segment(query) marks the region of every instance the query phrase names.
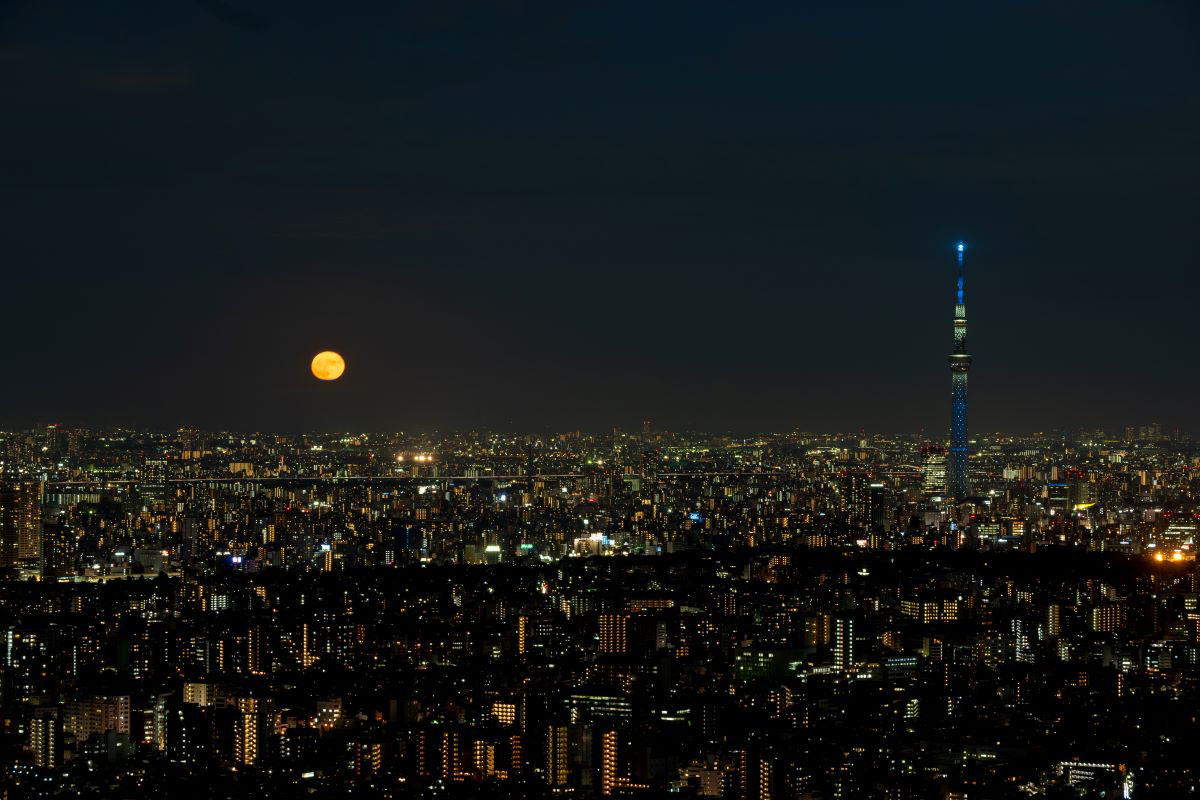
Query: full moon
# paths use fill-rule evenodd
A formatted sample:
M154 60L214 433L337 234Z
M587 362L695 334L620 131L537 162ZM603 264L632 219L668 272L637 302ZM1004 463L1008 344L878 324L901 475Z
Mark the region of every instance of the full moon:
M343 373L345 369L345 362L341 355L333 351L322 351L314 356L311 362L311 371L316 378L325 381L332 381L338 379Z

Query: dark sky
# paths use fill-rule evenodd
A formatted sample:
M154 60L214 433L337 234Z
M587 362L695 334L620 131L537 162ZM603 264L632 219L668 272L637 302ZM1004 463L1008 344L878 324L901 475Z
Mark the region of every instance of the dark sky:
M0 0L0 256L5 264L0 328L9 346L0 425L46 422L281 429L598 428L650 418L667 427L944 432L948 419L954 240L968 239L972 429L1020 431L1155 421L1197 430L1197 233L1200 229L1200 4L1192 0L815 3L522 0L355 3L242 0L151 2ZM327 347L345 353L349 371L339 384L318 384L306 372L310 355Z

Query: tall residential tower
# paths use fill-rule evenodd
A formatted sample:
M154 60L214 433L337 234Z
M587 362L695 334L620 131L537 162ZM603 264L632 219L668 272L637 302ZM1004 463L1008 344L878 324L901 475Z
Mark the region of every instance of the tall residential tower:
M41 508L43 492L43 484L37 481L24 480L6 481L0 475L0 567L34 563L41 557Z
M957 265L957 292L954 316L954 344L949 359L952 381L951 438L947 468L947 495L955 500L963 500L969 493L967 425L968 413L968 374L972 360L967 351L967 326L964 296L964 266L965 244L961 241L956 245Z

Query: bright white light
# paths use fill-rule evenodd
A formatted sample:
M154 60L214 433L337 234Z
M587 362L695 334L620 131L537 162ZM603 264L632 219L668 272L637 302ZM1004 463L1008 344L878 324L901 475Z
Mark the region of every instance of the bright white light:
M961 253L962 252L964 251L965 247L964 243L959 243L957 246L957 251Z

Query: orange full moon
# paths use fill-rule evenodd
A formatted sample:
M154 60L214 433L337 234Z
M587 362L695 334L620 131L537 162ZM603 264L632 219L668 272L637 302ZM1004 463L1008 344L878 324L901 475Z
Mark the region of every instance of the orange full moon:
M311 362L311 372L318 379L325 381L337 380L343 373L345 369L345 362L341 355L333 351L322 351L314 356Z

